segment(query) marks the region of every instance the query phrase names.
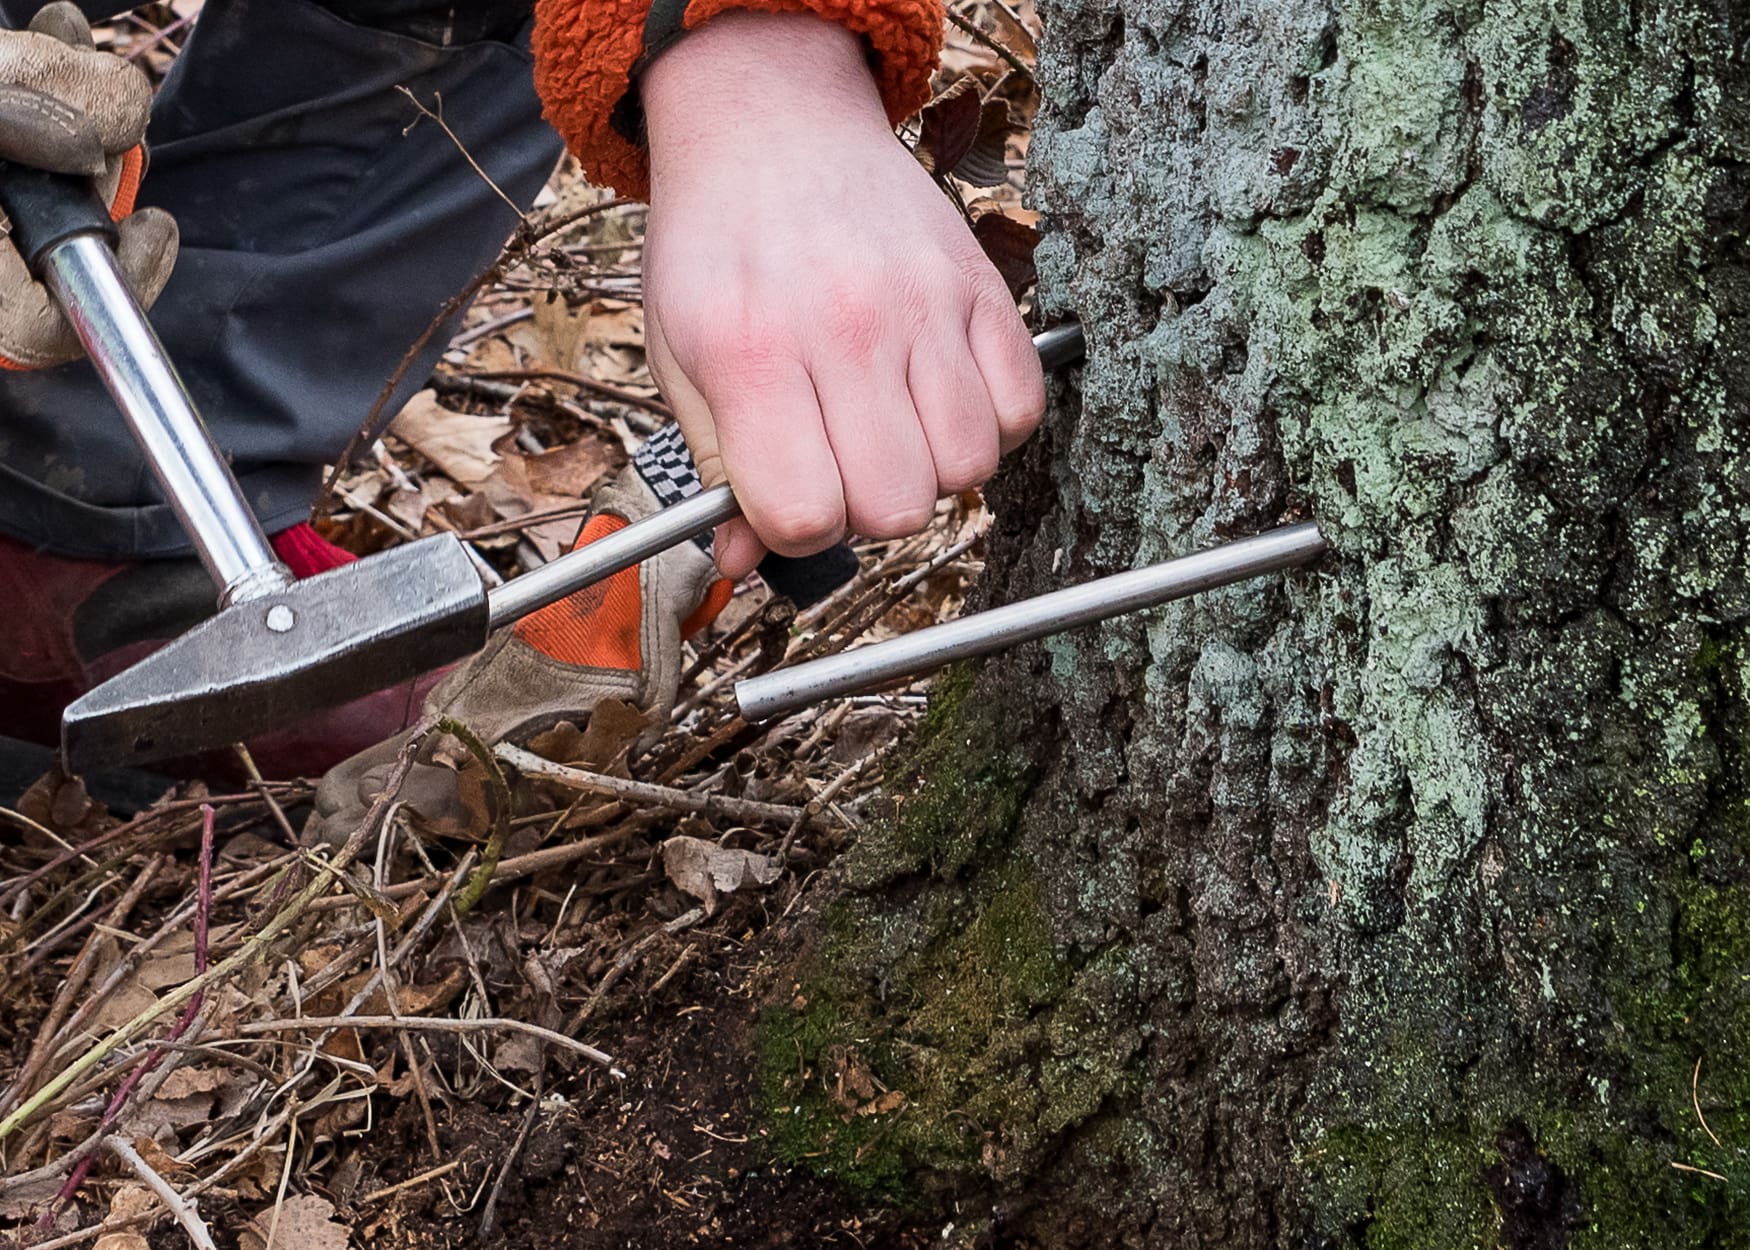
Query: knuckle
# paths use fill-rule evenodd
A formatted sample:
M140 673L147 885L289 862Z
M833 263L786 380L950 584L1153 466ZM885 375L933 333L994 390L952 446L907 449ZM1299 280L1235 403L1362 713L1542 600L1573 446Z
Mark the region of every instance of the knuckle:
M858 532L872 539L893 539L906 537L923 529L932 519L934 512L934 498L884 501L860 509L856 526Z
M887 326L887 315L879 299L860 283L840 282L830 286L823 295L822 326L828 350L855 363L867 362L873 358L883 341Z
M756 531L768 547L785 555L811 554L836 542L843 532L844 520L842 509L827 502L793 501L765 509Z
M943 494L953 494L973 488L988 480L996 471L997 461L995 454L986 455L981 453L949 453L938 465L938 485Z

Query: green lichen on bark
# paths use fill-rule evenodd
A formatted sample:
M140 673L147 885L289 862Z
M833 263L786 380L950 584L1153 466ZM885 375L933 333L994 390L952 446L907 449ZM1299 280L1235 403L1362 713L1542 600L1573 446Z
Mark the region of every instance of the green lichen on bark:
M925 749L925 786L852 869L838 952L813 973L836 988L833 1037L856 1037L884 1081L918 1094L893 1164L914 1195L942 1185L998 1240L1017 1230L1055 1245L1700 1247L1750 1242L1750 738L1750 166L1750 10L1724 0L1282 0L1053 0L1040 67L1045 106L1031 150L1045 313L1084 319L1091 356L1032 447L996 488L991 595L1017 596L1311 514L1335 547L1319 570L1222 592L1003 657L947 702ZM1023 892L1036 961L976 968L983 918ZM963 757L996 745L994 772Z

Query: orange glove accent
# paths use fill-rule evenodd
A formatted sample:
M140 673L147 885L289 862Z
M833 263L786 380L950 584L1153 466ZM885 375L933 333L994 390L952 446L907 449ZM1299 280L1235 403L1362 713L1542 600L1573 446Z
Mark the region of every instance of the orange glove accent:
M110 214L112 222L119 222L133 212L145 167L145 150L143 145L137 145L123 155L120 173L115 195L110 205Z
M642 667L641 643L643 599L639 568L630 568L521 619L512 628L524 642L554 659L571 665L635 671ZM732 597L733 587L727 578L713 581L703 601L682 624L683 639L708 626ZM606 513L591 517L572 546L574 550L626 527L626 519Z
M108 208L112 222L119 222L133 212L145 166L145 150L143 145L137 145L123 155L115 194ZM0 371L24 372L29 371L29 367L0 355Z
M592 181L635 199L649 196L646 152L616 128L612 119L623 98L636 89L630 76L643 51L643 31L649 0L537 0L533 46L536 59L535 79L550 123L558 130ZM929 102L931 78L937 67L945 15L942 0L691 0L683 22L691 30L717 14L733 9L810 13L841 24L864 37L877 56L876 76L890 121L897 124Z

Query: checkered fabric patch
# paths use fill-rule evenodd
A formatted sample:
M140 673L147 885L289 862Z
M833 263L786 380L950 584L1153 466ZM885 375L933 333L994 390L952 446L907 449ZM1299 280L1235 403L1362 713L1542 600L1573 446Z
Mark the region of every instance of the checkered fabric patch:
M633 457L633 464L639 474L650 487L661 506L668 507L698 493L702 488L702 483L677 424L670 424L651 436ZM694 540L708 555L712 548L712 534L708 532Z

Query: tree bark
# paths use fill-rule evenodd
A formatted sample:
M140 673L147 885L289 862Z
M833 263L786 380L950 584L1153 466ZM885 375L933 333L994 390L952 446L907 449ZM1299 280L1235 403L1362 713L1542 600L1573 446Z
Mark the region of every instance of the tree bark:
M1088 324L1089 364L1057 393L1047 428L999 484L987 596L1003 600L1311 516L1335 547L1326 564L1035 646L944 682L894 818L862 840L787 1000L763 1019L762 1095L780 1152L823 1172L943 1214L950 1244L1202 1247L1700 1247L1750 1242L1750 575L1750 166L1750 7L1741 0L1380 0L1053 0L1039 67L1045 105L1031 153L1044 311Z

